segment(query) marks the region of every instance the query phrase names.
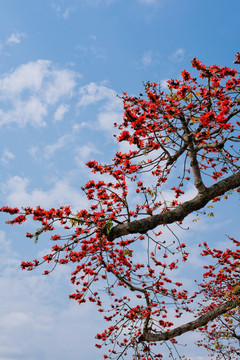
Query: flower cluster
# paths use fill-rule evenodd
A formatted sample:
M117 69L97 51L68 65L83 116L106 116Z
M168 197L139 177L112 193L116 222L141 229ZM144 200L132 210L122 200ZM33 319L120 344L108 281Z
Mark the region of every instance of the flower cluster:
M86 164L92 172L100 176L102 180L89 180L82 188L89 202L89 207L75 212L68 206L46 210L38 206L34 208L28 207L21 209L3 206L0 211L14 216L8 224L21 224L29 218L41 225L34 233L27 232L26 236L38 241L40 234L51 231L52 250L40 260L22 261L22 269L31 270L43 264L47 267L42 274L48 275L58 266L73 263L75 267L71 275L71 281L77 288L69 297L81 304L87 301L95 304L110 327L95 336L101 343L95 346L100 349L103 343L110 344L111 348L104 358L123 359L129 350L133 351L132 359L162 359L162 354L153 352L158 342L145 340L151 335L154 340L157 334L164 334L164 340L170 340L174 349L178 341L169 335L174 327L174 319L194 312L194 303L198 296L199 317L206 312L212 314L212 309L227 301L239 302L239 249L222 251L209 248L206 242L201 256L208 256L217 261L217 265L206 265L200 290L191 295L181 282L174 280L172 273L187 261L190 255L186 250L187 246L174 235L178 242L167 243L160 229L154 230L160 225L168 227L174 222L179 226L188 214L205 206L209 201L216 202L231 188L240 188L236 180L239 169L240 122L236 119L240 111L240 77L237 71L228 67L206 66L195 58L192 62L193 68L199 72L199 78L206 84L201 84L185 70L181 73L181 80L175 79L168 80L168 89L165 93L157 83L145 83L145 96L130 96L123 94L124 115L121 124L115 124L119 131L116 141L129 143L129 150L124 153L117 151L110 166L91 161ZM220 340L217 321L213 323L205 325L200 329L208 334L211 342ZM234 322L230 324L231 317L239 316L239 306L226 311L228 318L225 329L227 335L236 333ZM182 202L190 184L195 187L197 195L191 200ZM111 298L110 307L106 309L101 298L103 288ZM146 259L138 254L143 243L147 249ZM240 65L240 56L238 52L235 63ZM56 222L64 229L63 235L58 229ZM226 346L231 356L235 353ZM240 243L232 238L238 248ZM206 341L200 345L211 346ZM209 303L204 307L206 298Z

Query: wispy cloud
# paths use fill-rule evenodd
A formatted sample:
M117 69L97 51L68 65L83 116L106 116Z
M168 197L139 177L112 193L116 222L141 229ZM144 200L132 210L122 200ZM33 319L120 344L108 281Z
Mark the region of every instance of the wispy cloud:
M62 16L63 16L64 19L69 19L70 18L70 14L75 11L75 8L71 7L69 7L65 9Z
M12 109L5 111L0 109L0 126L4 125L8 125L12 123L17 123L21 127L22 127L29 123L33 126L39 127L40 126L46 126L44 119L47 114L47 107L42 101L37 98L32 96L28 99L24 101L16 100L13 105Z
M181 48L178 49L169 56L169 60L173 62L180 62L184 60L185 53L185 49Z
M88 106L88 105L97 103L103 101L107 102L107 105L103 103L103 106L109 108L110 105L111 109L118 107L120 107L119 106L121 102L119 98L117 98L117 96L116 92L112 89L103 85L95 83L96 82L92 82L84 86L79 89L79 95L80 99L78 103L78 106Z
M150 51L146 51L148 52L145 52L142 58L142 63L144 66L148 66L152 64L153 59L152 56L152 52Z
M160 56L157 52L153 52L152 50L148 50L144 52L140 60L137 65L141 68L147 68L151 66L159 64Z
M79 189L76 189L70 185L66 179L57 181L55 183L49 190L43 190L36 188L31 188L31 184L28 178L24 177L16 176L11 176L5 183L1 184L1 189L2 195L6 198L6 202L11 206L12 205L21 207L22 206L35 206L40 205L46 208L57 207L63 205L70 205L74 208L79 208L80 205L82 209L83 208L87 208L88 205L86 197L81 195L79 192Z
M28 153L34 158L36 158L36 156L38 152L38 150L39 150L37 146L32 146L28 149Z
M11 151L8 150L10 149L5 148L3 151L1 159L0 159L2 163L6 164L10 163L8 162L12 160L16 157L15 156Z
M31 360L52 359L56 358L61 359L78 359L74 349L81 346L81 355L84 359L89 360L99 357L99 353L93 352L89 353L89 346L94 347L96 330L96 326L100 328L103 322L96 309L91 304L87 304L83 307L79 307L76 302L68 302L68 294L74 291L72 286L68 284L71 270L66 267L59 267L56 272L47 277L41 275L43 269L30 272L21 271L20 264L22 260L31 260L24 255L14 251L11 239L7 237L3 231L0 231L0 282L1 296L0 319L1 332L0 337L0 356L1 360L10 360L19 359ZM66 343L71 344L71 348L66 348ZM95 310L95 316L91 317L91 313ZM63 301L67 301L63 307ZM67 285L62 287L63 282ZM82 334L79 339L79 332Z
M161 80L160 83L161 87L163 90L167 90L168 89L168 85L167 80L169 79L163 79L165 80Z
M61 104L57 109L54 114L54 120L57 121L61 121L64 117L64 116L69 110L69 105L63 104Z
M101 153L96 147L93 143L89 143L81 146L77 146L74 151L75 153L75 161L78 166L82 167L83 165L85 166L86 159L87 160L89 160L91 155L94 154L99 154Z
M89 39L96 41L97 39L96 35L95 34L91 34L90 36L89 34Z
M76 11L77 9L76 7L70 6L69 7L59 6L58 4L54 4L53 2L52 7L55 11L58 17L61 17L66 20L70 18L70 15Z
M72 97L74 89L76 85L76 78L81 76L78 74L73 72L73 71L66 69L59 70L57 69L53 69L48 73L49 79L49 80L46 87L44 92L44 96L48 104L56 104L59 100L61 98L68 97Z
M122 101L118 98L116 93L114 90L103 85L100 85L94 82L93 82L85 86L81 87L79 91L80 99L78 103L78 107L86 107L100 102L102 104L99 109L99 112L97 118L98 124L100 129L103 130L109 134L109 132L112 133L114 128L113 126L114 122L119 122L122 116Z
M136 0L137 2L137 3L147 6L151 7L149 6L151 6L155 8L162 6L162 5L168 1L164 0Z
M11 34L7 39L6 43L9 44L17 44L21 43L22 39L26 37L25 33L19 32L15 32Z
M73 142L73 136L69 134L66 134L58 138L56 142L52 144L47 145L44 150L44 158L49 159L53 156L56 151L61 149L66 145L72 142Z
M86 57L84 56L89 56L92 60L93 61L97 59L105 60L108 58L105 47L97 41L97 39L96 35L93 34L88 37L88 45L77 44L76 47L75 47L78 52L80 52L81 56Z
M83 3L91 6L109 5L110 5L116 1L117 0L83 0Z
M149 5L158 3L160 1L158 0L139 0L137 1L143 4Z
M105 6L109 6L113 3L117 1L118 0L82 0L80 1L75 3L75 6L65 6L64 3L64 1L62 1L63 5L59 5L59 2L55 1L56 2L52 4L52 7L55 11L58 17L62 17L64 19L69 19L72 13L77 12L80 6L83 7L89 6L90 7L97 7L102 5ZM66 5L67 5L67 1L66 0Z

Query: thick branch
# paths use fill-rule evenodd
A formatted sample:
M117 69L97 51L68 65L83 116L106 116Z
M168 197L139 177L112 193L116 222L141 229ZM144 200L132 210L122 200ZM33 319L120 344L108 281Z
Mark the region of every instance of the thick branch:
M206 143L196 146L196 148L195 148L197 152L202 149L221 149L223 148L225 143L227 140L227 138L222 141L218 143Z
M139 340L142 341L152 342L159 341L165 341L174 338L183 334L189 331L192 331L207 324L211 321L215 319L219 316L225 313L229 310L236 308L240 303L240 299L236 300L230 300L209 311L195 320L182 325L174 329L161 333L152 333L146 332L141 336Z
M176 208L171 211L165 211L159 214L151 216L137 220L127 223L120 224L113 227L107 237L109 241L113 241L115 239L125 235L139 233L144 233L155 228L159 225L171 224L178 221L182 221L185 217L193 212L198 210L204 207L209 201L218 196L220 196L232 189L236 188L240 186L240 171L232 175L207 188L204 194L199 194L192 199L183 203Z
M188 152L190 159L190 167L191 165L194 181L195 186L198 191L199 194L204 193L206 189L202 179L201 173L197 159L197 152L194 146L193 140L194 134L190 132L186 121L184 115L180 117L184 133L183 137L185 144L187 144L189 152Z
M172 165L185 151L187 148L187 144L184 144L174 155L170 156L166 164L166 166Z
M193 146L193 144L190 144L189 147L189 156L191 160L190 165L191 166L193 175L194 181L195 186L198 191L199 194L204 194L206 190L206 188L202 180L201 172L199 166L197 159L197 153Z

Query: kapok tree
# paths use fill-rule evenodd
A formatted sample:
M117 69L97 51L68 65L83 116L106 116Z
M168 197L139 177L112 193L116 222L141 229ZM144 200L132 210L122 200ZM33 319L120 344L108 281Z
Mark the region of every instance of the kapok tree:
M89 180L83 188L89 202L89 208L73 212L69 206L45 210L39 206L35 208L27 207L21 210L5 206L0 210L15 216L8 224L21 224L30 218L42 225L35 233L25 235L38 241L40 233L52 232L52 251L41 260L25 261L21 264L22 269L32 270L42 264L51 263L43 274L49 274L58 265L74 263L71 280L76 287L75 293L68 296L81 304L89 301L95 303L109 325L103 332L96 335L98 342L96 346L108 345L104 359L162 359L163 343L167 346L172 358L179 357L177 343L182 334L192 331L200 331L206 336L200 338L199 344L208 349L210 357L214 352L217 359L239 359L240 282L240 241L229 237L229 249L211 249L206 242L199 244L199 256L205 257L206 263L202 281L195 292L190 293L181 282L174 281L174 272L180 264L185 265L189 255L186 244L174 234L177 243L165 241L162 231L176 223L179 227L187 216L207 207L212 207L211 203L221 200L230 191L240 191L239 151L240 135L240 77L238 71L229 67L205 66L196 57L191 64L200 77L192 77L188 71L181 72L182 80L168 80L168 89L165 93L157 83L145 83L145 94L138 97L130 96L124 93L122 99L125 112L121 124L114 124L118 129L117 141L129 143L129 149L126 153L116 152L112 164L103 166L96 161L90 161L86 164L101 180ZM195 196L191 199L185 193L191 184L195 189ZM106 308L105 303L109 301L101 290L105 290L110 297L110 306ZM63 232L55 230L56 223L63 227ZM240 65L240 54L237 53L235 64ZM147 249L139 256L143 246ZM186 314L189 321L184 321Z

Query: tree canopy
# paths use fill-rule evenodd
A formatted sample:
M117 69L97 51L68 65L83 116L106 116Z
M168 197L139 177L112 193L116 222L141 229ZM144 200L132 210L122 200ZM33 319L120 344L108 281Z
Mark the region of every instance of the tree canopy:
M240 355L239 347L240 339L239 323L240 317L240 240L229 236L229 247L223 250L210 247L206 241L199 244L199 254L206 262L202 281L198 283L198 289L192 293L184 284L175 280L174 272L180 264L186 264L189 256L188 247L171 228L173 223L182 228L185 217L200 211L210 211L209 215L213 217L212 203L219 201L233 191L240 192L240 119L240 76L238 71L231 67L206 66L194 57L192 64L194 76L184 69L181 74L181 79L170 79L165 92L157 83L145 83L145 93L135 97L124 93L122 97L124 112L123 121L116 125L116 141L127 143L125 152L116 152L111 164L105 165L92 160L86 164L93 171L95 180L89 180L82 188L89 202L89 207L75 212L68 206L46 210L39 206L35 208L28 207L20 209L4 206L0 210L15 216L8 224L21 224L30 218L41 225L34 233L26 233L37 242L42 233L51 232L52 251L40 260L22 261L22 269L31 270L44 264L51 267L43 271L46 275L62 264L74 263L71 280L76 287L75 293L68 296L81 304L89 301L95 303L109 325L103 332L96 335L97 347L107 346L104 359L163 359L162 347L166 345L172 358L188 358L180 354L177 343L183 333L194 331L202 332L198 345L204 347L218 359L238 359ZM171 231L175 241L166 241L162 233L166 227ZM240 65L240 54L236 53L235 65ZM142 243L147 250L140 257ZM193 190L194 196L189 196L189 187ZM106 301L105 292L111 299Z

